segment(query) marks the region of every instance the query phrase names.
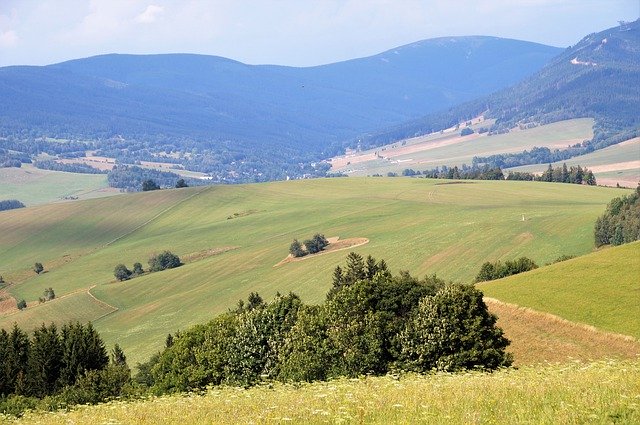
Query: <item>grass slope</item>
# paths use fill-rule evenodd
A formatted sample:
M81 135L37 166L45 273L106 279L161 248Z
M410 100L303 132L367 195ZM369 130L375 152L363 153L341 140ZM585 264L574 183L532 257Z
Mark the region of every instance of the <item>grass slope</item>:
M17 199L28 206L59 201L65 197L76 197L83 199L114 195L118 192L108 188L107 177L103 175L82 174L61 172L38 169L28 164L23 164L21 168L0 168L0 199Z
M395 272L405 269L416 275L437 274L450 279L470 282L483 262L526 255L543 264L563 254L582 254L592 251L593 223L611 198L629 192L607 188L528 182L469 182L465 184L450 184L424 179L351 178L284 182L237 186L218 186L144 193L10 212L0 223L0 274L32 276L9 289L17 299L36 300L45 288L53 287L58 296L94 285L93 295L119 310L94 323L108 343L120 342L132 363L144 360L162 345L166 334L212 318L255 290L268 300L277 292L295 291L307 302L321 302L331 284L331 271L345 260L346 252L334 252L304 261L273 267L286 256L292 239L305 239L318 232L343 238L366 237L370 242L353 250L362 254L385 259ZM152 253L167 249L181 256L222 247L238 248L191 262L179 268L150 274L122 283L114 283L113 268L118 263L146 262ZM36 261L42 261L50 272L36 276L27 269ZM7 326L21 316L0 317L0 326ZM65 263L55 258L71 251L71 260Z
M414 139L408 139L405 144L401 141L385 146L357 153L348 158L334 158L334 163L342 165L333 170L356 176L376 174L385 174L390 171L400 173L407 168L421 171L444 165L450 166L466 164L471 165L474 156L486 156L502 153L516 153L536 147L565 148L593 137L593 118L581 118L558 122L525 130L515 130L506 134L490 136L485 134L459 137L459 130L450 129L442 134L431 135ZM374 158L373 152L377 152L386 159ZM346 159L350 161L351 165L343 165ZM476 129L484 124L473 124Z
M247 390L240 388L214 388L201 395L177 395L130 402L117 401L97 406L81 406L71 412L29 413L17 423L60 424L76 423L89 424L120 423L154 424L302 423L307 424L326 423L409 424L418 423L431 424L522 423L547 424L606 423L640 423L638 400L640 392L640 362L636 360L562 365L504 370L489 374L475 372L455 375L442 374L422 376L409 375L396 379L390 376L314 383L298 386L278 384L255 387Z
M640 304L640 241L616 247L614 247L529 272L495 281L480 284L479 288L488 296L512 303L555 314L572 321L592 325L602 329L631 336L640 339L640 316L638 312Z

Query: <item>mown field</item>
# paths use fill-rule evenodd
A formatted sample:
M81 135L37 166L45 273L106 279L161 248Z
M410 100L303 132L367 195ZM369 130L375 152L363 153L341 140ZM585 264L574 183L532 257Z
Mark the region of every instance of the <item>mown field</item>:
M67 197L76 197L80 200L113 195L119 192L108 187L106 175L98 175L69 173L37 169L29 164L23 164L21 168L0 168L0 200L9 199L17 199L27 205L34 205L60 201Z
M589 118L562 121L526 130L515 130L506 134L490 136L484 134L459 137L460 130L450 130L444 133L396 142L392 144L357 153L346 158L342 157L334 158L335 167L331 171L346 173L355 176L364 176L378 173L384 175L388 172L402 173L403 169L410 168L421 171L444 165L450 166L466 164L471 165L474 156L486 156L503 153L516 153L536 147L562 148L593 138L593 120ZM374 152L378 152L385 159L373 157ZM484 123L474 124L474 128L482 127Z
M132 365L144 360L163 345L166 334L206 320L234 306L237 300L256 290L267 300L277 293L297 292L306 303L321 302L330 286L332 269L343 263L348 251L339 251L275 267L287 254L292 238L305 239L317 232L342 238L368 237L369 243L352 250L386 260L393 271L406 270L417 276L435 273L445 278L469 283L483 262L527 256L542 265L564 254L579 255L593 251L593 224L611 198L630 192L618 189L532 182L466 182L462 184L445 184L441 181L401 178L352 178L284 182L236 186L217 186L143 193L71 203L42 206L0 213L0 274L15 282L8 290L17 299L25 298L30 306L25 311L0 313L0 326L7 327L15 321L28 326L52 317L62 322L73 319L91 320L109 344L121 343ZM150 274L116 284L112 270L118 262L130 266L137 261L145 264L150 256L165 249L197 259L176 269ZM95 286L90 292L105 304L95 304L90 297L79 297L72 308L58 299L41 305L36 301L46 287L53 287L58 297ZM43 263L47 272L38 276L29 269L36 260Z
M29 413L18 423L59 424L79 423L86 424L101 424L130 423L141 424L320 423L428 424L525 423L537 424L618 423L631 424L640 422L640 361L602 361L589 364L574 363L504 370L493 373L440 374L423 376L409 375L396 378L392 376L322 382L297 386L278 384L258 386L247 390L240 388L212 388L203 395L189 394L146 399L133 402L113 402L97 406L81 406L69 412Z
M552 313L575 322L589 324L608 331L632 336L640 340L640 241L614 247L522 274L478 285L485 295L522 306Z

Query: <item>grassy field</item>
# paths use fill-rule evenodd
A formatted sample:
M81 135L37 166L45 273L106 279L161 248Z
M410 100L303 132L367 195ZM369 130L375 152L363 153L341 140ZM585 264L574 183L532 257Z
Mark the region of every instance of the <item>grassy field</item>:
M632 336L640 340L640 241L601 251L522 274L495 281L480 284L479 288L487 295L508 302L555 314L571 321L593 325L601 329Z
M351 155L347 158L335 158L333 171L342 172L355 176L371 175L376 173L385 175L389 172L401 173L403 169L425 170L444 165L450 166L466 164L471 165L474 156L488 156L493 154L522 152L535 146L539 147L562 148L593 138L593 119L583 118L559 122L526 130L515 130L506 134L491 136L477 134L459 138L459 131L427 136L415 139L408 139L405 144L400 142ZM378 152L383 158L375 157L374 152ZM352 163L346 166L346 160Z
M330 286L332 270L344 261L348 251L334 252L274 268L287 254L291 240L307 238L319 231L329 237L368 238L370 243L353 249L362 254L385 259L393 271L408 270L414 275L437 274L448 279L470 282L483 262L526 255L542 264L564 254L579 255L593 250L593 224L611 198L630 192L618 189L529 182L468 182L464 184L444 184L440 181L402 178L352 178L284 182L237 186L219 186L150 192L72 203L42 206L0 213L0 273L16 282L9 289L13 297L26 299L31 306L48 286L59 296L95 286L91 293L117 310L93 323L110 345L117 341L125 350L132 364L142 361L162 346L166 334L212 318L255 290L268 300L277 292L295 291L308 303L321 302ZM114 282L113 269L117 263L145 263L153 253L168 249L182 257L225 247L237 248L199 259L176 269L145 275L123 283ZM0 312L0 326L9 326L14 322L34 323L29 309L21 313ZM60 317L66 321L75 315L57 300L46 303L49 310L59 305ZM48 272L37 276L29 269L35 261L43 262ZM80 317L86 317L92 306L78 307Z
M86 199L108 196L120 193L108 187L106 175L100 175L69 173L37 169L29 164L23 164L21 168L0 168L0 199L18 199L26 205L34 205L60 201L65 197L76 197L80 199Z
M575 157L562 162L552 164L554 167L561 166L563 162L570 166L574 166L581 165L593 170L599 184L615 186L618 182L621 186L635 188L640 180L640 138L636 138L588 154ZM548 164L538 164L518 167L509 170L518 171L523 171L537 173L543 172L548 166Z
M393 377L368 378L314 383L300 386L278 384L261 386L249 389L233 388L213 388L203 395L176 395L130 402L113 402L97 406L81 406L71 412L29 413L17 423L60 424L78 423L87 424L107 424L126 423L145 424L312 423L433 424L528 423L532 424L623 423L640 423L640 360L630 361L605 361L588 364L577 363L505 370L492 373L440 374L428 376L407 375L397 379Z

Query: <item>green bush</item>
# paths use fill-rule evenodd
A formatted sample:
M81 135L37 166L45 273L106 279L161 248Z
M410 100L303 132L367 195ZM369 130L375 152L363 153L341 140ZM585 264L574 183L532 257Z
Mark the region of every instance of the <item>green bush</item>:
M149 271L154 272L160 271L177 267L181 266L182 264L178 256L168 251L165 251L152 257L148 260L149 266Z

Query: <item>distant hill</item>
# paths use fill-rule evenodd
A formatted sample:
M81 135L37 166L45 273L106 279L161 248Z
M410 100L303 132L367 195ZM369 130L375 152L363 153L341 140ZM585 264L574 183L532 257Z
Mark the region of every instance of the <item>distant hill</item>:
M491 131L501 132L518 125L527 126L542 124L573 118L592 117L596 119L594 142L596 148L607 144L606 140L621 132L640 128L640 36L640 19L633 22L588 35L574 46L568 48L534 75L513 86L488 96L477 99L441 112L428 115L382 132L368 135L364 141L369 145L379 145L390 141L441 130L481 114L497 120Z
M146 146L127 146L130 154L137 150L171 149L184 152L196 149L210 153L218 162L243 160L254 162L256 170L266 163L281 163L285 161L319 159L344 140L366 131L400 123L489 93L517 82L537 71L559 52L558 48L520 41L488 37L450 37L417 42L370 57L316 67L298 68L270 65L248 65L221 57L183 54L155 55L107 55L75 60L43 67L17 66L0 68L0 136L23 138L49 137L79 139L106 139L115 138L145 140ZM225 158L223 153L237 154L235 158Z

